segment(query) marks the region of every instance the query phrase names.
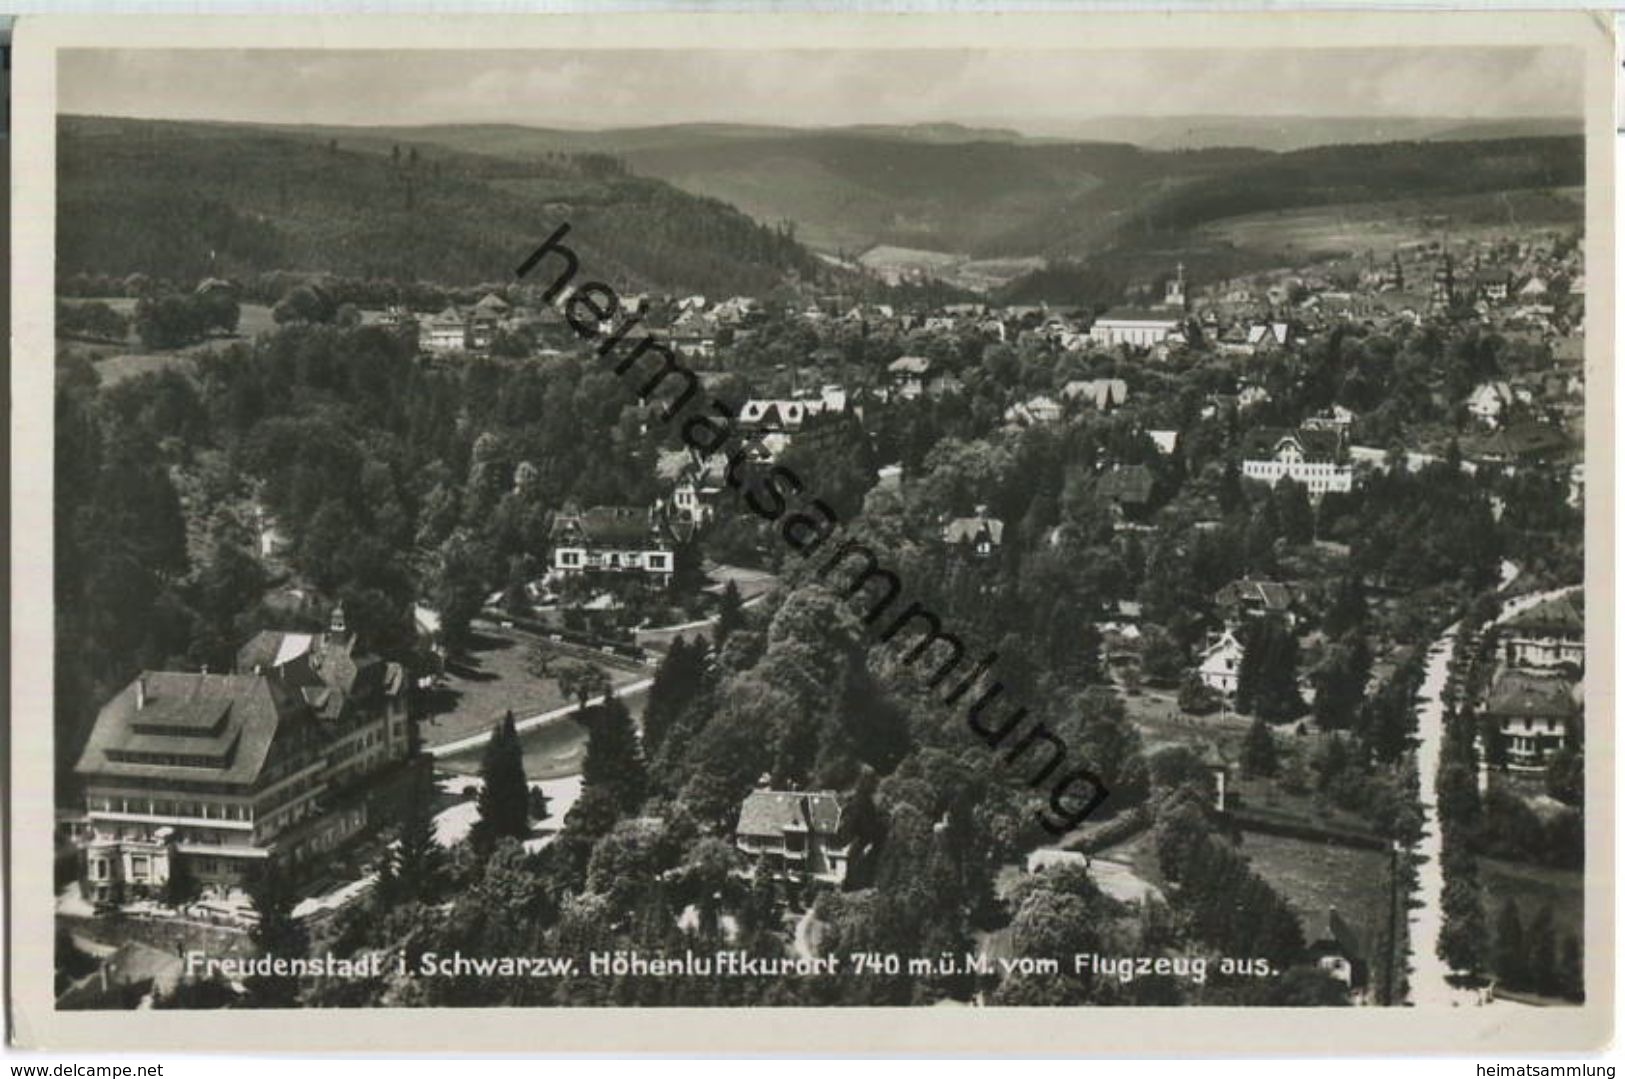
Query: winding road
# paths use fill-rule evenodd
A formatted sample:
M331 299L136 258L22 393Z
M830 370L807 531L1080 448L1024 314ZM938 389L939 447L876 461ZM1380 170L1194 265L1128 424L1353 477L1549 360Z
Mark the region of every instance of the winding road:
M1429 649L1427 669L1417 695L1417 765L1423 826L1421 838L1415 852L1419 856L1418 877L1420 903L1411 907L1408 918L1410 954L1409 995L1411 1004L1420 1008L1456 1007L1480 1003L1478 993L1450 985L1451 967L1436 953L1443 922L1442 900L1444 885L1441 861L1442 839L1437 812L1435 786L1443 738L1444 708L1442 697L1460 623L1450 626Z
M1419 857L1417 903L1409 909L1409 996L1411 1004L1420 1008L1476 1006L1492 1000L1471 989L1458 988L1449 982L1454 972L1436 952L1443 921L1442 900L1444 884L1441 862L1442 842L1437 813L1436 784L1444 730L1444 705L1441 697L1448 681L1450 665L1460 627L1459 622L1448 627L1429 649L1427 669L1417 695L1417 763L1423 824L1422 835L1415 852ZM1507 600L1496 620L1497 624L1552 597L1574 590L1575 585ZM1500 590L1509 588L1519 571L1510 563L1503 563Z

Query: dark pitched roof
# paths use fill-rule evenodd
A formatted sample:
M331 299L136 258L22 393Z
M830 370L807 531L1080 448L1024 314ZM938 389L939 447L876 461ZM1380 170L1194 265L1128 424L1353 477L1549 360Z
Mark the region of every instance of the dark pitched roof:
M736 833L742 835L777 836L789 831L811 831L832 836L838 832L840 823L840 803L833 792L789 792L758 790L752 792L742 805Z
M1222 607L1238 606L1249 601L1259 602L1268 611L1286 611L1292 606L1293 592L1289 586L1276 582L1248 578L1244 577L1226 585L1215 595L1215 602Z
M1583 634L1585 626L1584 617L1568 594L1548 599L1515 615L1506 621L1505 626L1531 632L1553 632L1569 634Z
M1098 481L1097 491L1103 497L1125 504L1142 505L1149 501L1154 483L1153 474L1145 465L1118 465L1103 474Z
M578 513L561 513L554 523L552 533L555 541L564 540L608 547L644 547L658 540L649 512L646 508L623 506L597 506Z
M1182 312L1169 308L1120 306L1108 309L1098 317L1097 322L1110 321L1151 321L1177 324L1183 320Z
M1244 451L1246 456L1255 459L1274 456L1282 442L1289 439L1297 441L1306 460L1331 462L1337 460L1341 446L1340 435L1334 430L1298 428L1258 427L1248 432Z
M311 709L325 718L338 718L348 702L369 703L388 690L392 665L375 656L355 653L356 635L332 632L318 634L268 630L260 632L239 650L237 665L240 674L277 670L283 683L299 692Z
M193 780L249 786L258 778L279 733L310 716L295 688L285 685L276 675L202 674L179 672L144 672L102 707L75 771L83 776ZM169 762L185 758L186 764Z
M1348 958L1361 958L1363 953L1358 935L1337 910L1333 906L1322 913L1314 914L1306 920L1305 935L1311 948L1334 948Z
M1573 685L1561 677L1543 676L1521 671L1505 671L1497 678L1491 691L1484 710L1486 715L1540 718L1568 718L1576 714L1577 707L1573 698Z
M1569 441L1566 435L1557 428L1535 422L1517 423L1476 441L1474 449L1478 455L1502 459L1556 455L1568 449Z

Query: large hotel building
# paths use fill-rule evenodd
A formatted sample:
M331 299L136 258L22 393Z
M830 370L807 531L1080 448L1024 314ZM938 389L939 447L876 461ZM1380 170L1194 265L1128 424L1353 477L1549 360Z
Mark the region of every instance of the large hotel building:
M346 631L342 608L336 608L327 633L261 632L239 651L236 673L143 672L102 707L76 770L85 791L83 886L88 898L108 900L164 887L178 859L204 887L231 888L269 859L293 869L345 842L378 815L378 796L392 787L414 746L402 666L355 652L356 638Z

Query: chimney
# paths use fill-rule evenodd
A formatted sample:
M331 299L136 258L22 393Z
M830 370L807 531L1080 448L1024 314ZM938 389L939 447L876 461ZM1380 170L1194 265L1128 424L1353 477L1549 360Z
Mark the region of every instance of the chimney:
M144 708L147 702L146 679L144 672L136 678L136 707L138 711Z

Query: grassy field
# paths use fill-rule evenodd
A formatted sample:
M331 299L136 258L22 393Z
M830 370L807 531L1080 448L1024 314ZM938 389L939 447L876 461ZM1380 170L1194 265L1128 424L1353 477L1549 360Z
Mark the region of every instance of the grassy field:
M1576 228L1583 219L1583 191L1561 187L1551 191L1519 191L1456 197L1337 205L1245 215L1214 222L1197 230L1198 237L1232 243L1238 246L1308 256L1371 252L1386 258L1398 245L1424 239L1449 239L1453 242Z
M1334 906L1358 935L1362 949L1370 956L1381 951L1381 941L1390 898L1384 885L1388 857L1385 853L1249 832L1239 849L1249 860L1256 871L1282 895L1303 920L1306 933L1312 934L1312 925Z
M530 780L548 780L579 773L585 752L586 731L577 721L568 716L521 733L525 774ZM456 774L473 775L479 772L484 746L438 760L437 767Z
M74 340L70 344L73 349L93 356L93 363L104 387L145 374L172 368L190 375L194 369L191 356L197 352L239 340L247 340L275 328L270 306L256 304L241 304L237 334L226 337L217 337L177 350L144 350L132 328L122 346L104 343L91 343ZM127 318L133 314L136 300L126 297L109 297L98 300ZM69 304L93 302L88 299L65 298L64 302Z
M552 780L580 774L586 747L586 729L572 717L562 717L521 733L524 772L529 780L536 781ZM477 747L436 761L437 767L448 772L464 775L478 774L484 747ZM647 695L646 690L620 698L635 718L640 717Z
M1199 750L1206 745L1216 743L1224 747L1228 754L1231 744L1239 746L1251 721L1229 710L1198 716L1181 711L1170 690L1147 690L1138 694L1122 696L1126 715L1139 731L1147 749L1152 750L1169 745L1188 745Z
M510 710L520 719L570 704L552 680L536 677L527 669L534 637L481 623L469 656L447 662L445 684L431 693L420 730L426 746L444 744L489 728ZM615 686L647 676L605 664L604 668Z
M1281 894L1303 921L1306 932L1311 932L1316 920L1334 906L1347 921L1368 953L1379 950L1389 899L1384 884L1387 854L1247 831L1237 850L1247 858L1256 872ZM1148 830L1095 856L1127 865L1137 876L1161 888L1166 885L1156 861L1154 830Z

